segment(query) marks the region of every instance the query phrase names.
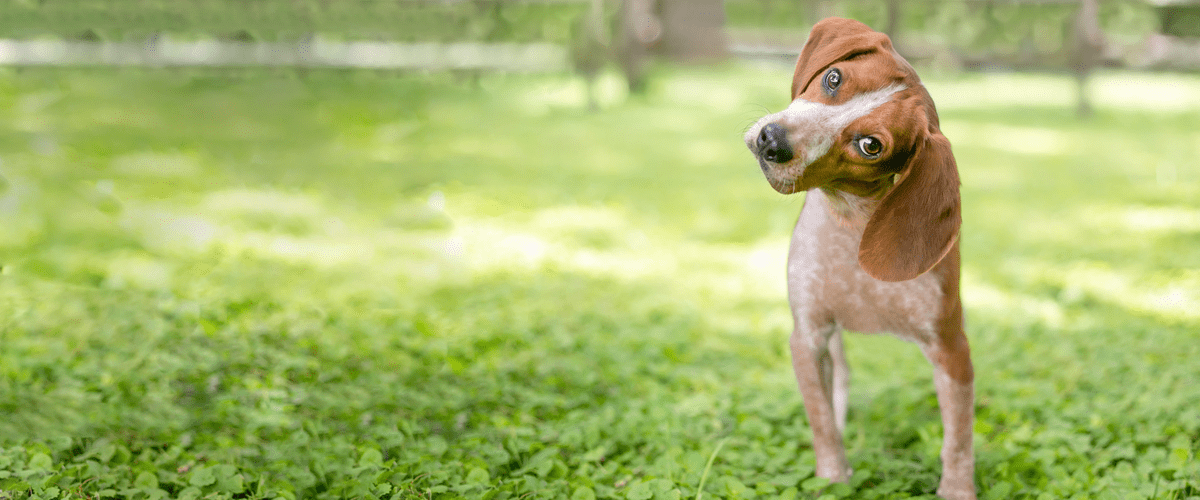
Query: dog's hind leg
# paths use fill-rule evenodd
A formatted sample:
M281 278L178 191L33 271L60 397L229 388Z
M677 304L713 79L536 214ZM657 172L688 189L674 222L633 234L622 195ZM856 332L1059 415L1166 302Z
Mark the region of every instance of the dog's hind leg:
M973 441L974 399L973 380L974 376L966 336L960 330L944 332L940 341L922 346L924 353L934 366L934 380L943 426L943 441L941 456L943 470L937 494L941 497L950 500L975 500Z
M844 436L847 418L848 398L850 371L845 355L844 342L844 334L839 328L831 335L829 343L829 350L832 361L832 400L838 431Z

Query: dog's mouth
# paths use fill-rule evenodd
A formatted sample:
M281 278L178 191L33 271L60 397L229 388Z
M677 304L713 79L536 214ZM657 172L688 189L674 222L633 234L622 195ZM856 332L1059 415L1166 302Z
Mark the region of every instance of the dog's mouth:
M804 163L795 153L793 149L786 141L786 131L774 124L754 127L746 135L746 145L758 162L764 176L773 189L782 194L791 194L801 191L800 181L804 168Z
M787 163L778 163L765 159L762 155L754 153L765 178L773 189L782 194L792 194L803 190L801 185L804 167L801 162L793 160Z
M764 174L769 184L773 189L782 194L793 194L802 190L799 176L772 175L772 172L779 172L778 168L777 170L765 171Z

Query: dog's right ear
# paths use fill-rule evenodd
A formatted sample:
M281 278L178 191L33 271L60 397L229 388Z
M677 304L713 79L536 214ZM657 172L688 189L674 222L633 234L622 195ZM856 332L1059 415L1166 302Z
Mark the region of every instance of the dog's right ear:
M940 132L929 132L919 143L900 174L899 181L885 196L868 222L861 241L858 256L860 266L871 276L883 281L902 281L915 278L931 269L946 256L958 238L961 222L960 180L949 142Z
M872 30L864 24L855 20L830 17L815 24L796 63L790 96L793 100L803 93L816 75L835 62L853 55L892 50L891 42L887 35Z

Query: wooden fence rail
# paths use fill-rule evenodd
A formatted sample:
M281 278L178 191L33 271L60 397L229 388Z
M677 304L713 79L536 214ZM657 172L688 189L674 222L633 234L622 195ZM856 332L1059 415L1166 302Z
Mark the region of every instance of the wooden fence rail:
M331 68L450 70L470 69L521 72L561 71L566 68L567 54L565 47L551 44L419 43L361 42L340 42L317 39L297 43L205 41L176 41L160 39L145 43L44 40L0 40L0 64L19 66L126 66L159 67L238 67L245 66Z

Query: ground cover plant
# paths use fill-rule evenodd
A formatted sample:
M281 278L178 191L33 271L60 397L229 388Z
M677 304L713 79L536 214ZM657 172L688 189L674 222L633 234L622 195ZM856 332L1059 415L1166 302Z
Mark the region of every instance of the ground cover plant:
M855 474L849 484L828 486L814 477L809 435L785 348L790 322L782 285L786 241L803 198L774 195L741 145L741 132L756 117L785 105L789 68L663 69L646 96L628 98L613 76L601 81L603 111L587 114L581 82L565 76L380 75L365 73L30 71L0 73L0 498L908 498L930 498L937 482L940 427L928 366L915 347L887 337L850 336L847 345L854 376L846 442ZM1091 121L1074 119L1070 79L1032 75L939 75L925 74L956 153L964 184L964 300L978 379L977 478L982 498L1200 498L1200 341L1200 168L1200 78L1176 75L1102 74L1093 82L1098 111Z

